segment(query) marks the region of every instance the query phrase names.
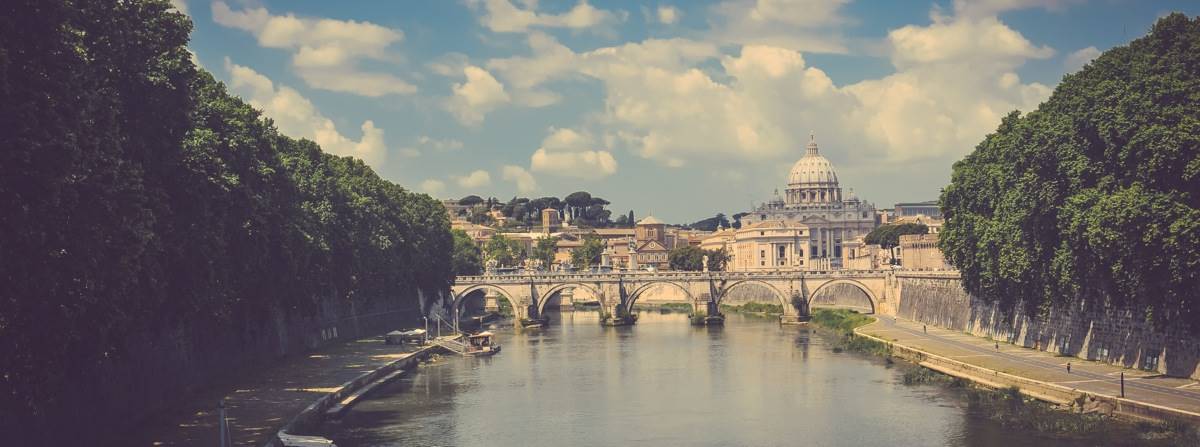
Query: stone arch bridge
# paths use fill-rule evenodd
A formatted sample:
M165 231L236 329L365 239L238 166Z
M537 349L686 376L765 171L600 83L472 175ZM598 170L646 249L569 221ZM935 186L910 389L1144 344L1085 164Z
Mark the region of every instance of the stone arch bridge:
M477 291L493 291L512 306L515 318L535 318L541 315L552 298L563 291L581 289L588 292L598 300L603 310L610 314L619 314L618 307L625 311L631 310L643 293L661 285L675 286L696 309L702 309L712 296L719 305L731 291L752 284L764 287L772 293L784 310L783 321L796 321L808 314L808 309L815 304L812 298L828 287L839 284L850 285L862 291L870 301L871 312L892 311L896 303L895 280L893 273L885 270L839 270L832 271L709 272L640 272L618 273L542 273L510 275L459 276L452 288L454 317L457 318L468 295Z

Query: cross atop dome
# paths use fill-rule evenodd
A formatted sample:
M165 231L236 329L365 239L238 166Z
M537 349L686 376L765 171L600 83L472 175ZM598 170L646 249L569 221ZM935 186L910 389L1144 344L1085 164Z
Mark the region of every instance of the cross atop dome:
M805 154L811 156L819 154L818 146L815 142L815 134L810 130L810 141L806 148L807 150Z

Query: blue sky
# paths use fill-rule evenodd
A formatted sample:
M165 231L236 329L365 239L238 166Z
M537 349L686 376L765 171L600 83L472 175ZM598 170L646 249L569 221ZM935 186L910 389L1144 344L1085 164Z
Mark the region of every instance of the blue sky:
M633 211L680 223L746 210L783 187L790 165L803 154L810 132L837 169L842 187L883 208L899 201L933 200L949 178L952 163L966 154L1012 110L1030 111L1048 96L1061 77L1107 49L1143 35L1157 18L1173 10L1196 16L1200 3L1187 1L1083 0L873 1L823 0L614 1L546 0L384 1L172 0L196 23L190 47L201 64L275 121L284 134L316 140L329 152L360 157L390 181L446 199L471 194L494 197L565 195L581 189L609 199L615 212Z

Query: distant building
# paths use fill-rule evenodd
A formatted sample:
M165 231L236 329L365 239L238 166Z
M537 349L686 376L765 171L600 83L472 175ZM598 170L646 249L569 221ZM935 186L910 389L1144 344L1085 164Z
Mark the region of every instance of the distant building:
M906 203L897 203L894 207L894 218L922 215L938 219L942 218L940 207L936 199L931 201Z
M452 220L450 228L464 231L476 244L481 245L491 239L495 235L496 230L490 227L474 224L464 220Z
M820 154L814 139L807 146L805 155L794 164L790 172L784 197L776 194L775 198L741 217L742 228L765 222L777 222L769 225L776 226L781 225L796 234L803 233L805 239L802 246L798 240L793 244L795 252L786 256L775 255L752 259L740 259L737 265L763 267L781 259L796 260L795 268L802 265L798 262L804 259L803 268L840 268L842 263L842 244L867 234L877 226L877 214L874 206L857 198L852 191L844 197L831 162ZM741 242L743 234L739 230L737 239Z
M669 253L671 249L667 244L667 235L665 223L650 215L638 222L635 227L635 239L636 247L631 256L635 264L632 268L639 268L652 267L659 270L669 270Z
M896 225L908 223L912 223L925 225L928 229L928 233L936 234L940 232L944 224L944 219L936 218L921 214L918 215L906 216L895 218L889 223Z
M552 208L546 208L541 210L541 214L542 230L544 234L549 234L559 229L562 225L562 220L560 212L556 209Z
M946 262L943 254L938 247L939 236L936 232L932 234L910 235L899 235L899 256L901 268L908 270L950 270L954 268Z

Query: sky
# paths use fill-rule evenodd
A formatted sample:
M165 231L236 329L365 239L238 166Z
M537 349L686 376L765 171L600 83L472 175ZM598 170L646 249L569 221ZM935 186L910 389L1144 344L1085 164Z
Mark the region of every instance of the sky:
M315 140L327 152L361 158L386 179L441 199L474 195L497 198L559 196L582 190L609 200L614 213L652 214L671 223L688 223L720 213L734 214L771 199L812 137L835 166L843 190L885 209L897 202L933 200L949 181L953 163L967 154L1012 111L1029 112L1048 97L1060 80L1104 51L1144 35L1156 19L1173 11L1200 15L1200 2L1120 0L983 0L899 1L803 0L668 0L648 2L588 0L427 0L421 1L171 0L195 22L190 47L198 63L272 120L287 135Z

